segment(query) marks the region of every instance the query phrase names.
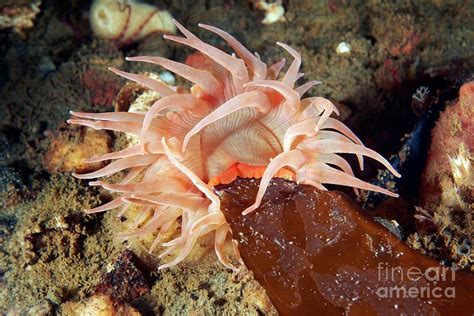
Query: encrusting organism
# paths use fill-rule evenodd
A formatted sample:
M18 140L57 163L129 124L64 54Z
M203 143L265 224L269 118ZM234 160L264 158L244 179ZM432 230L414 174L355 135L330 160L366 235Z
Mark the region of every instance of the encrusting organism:
M219 197L213 190L214 185L231 182L237 178L261 178L255 203L243 211L245 215L258 208L272 178L281 177L324 190L324 184L333 184L374 191L397 197L394 193L356 178L349 163L338 154L342 153L355 154L362 170L364 155L377 160L398 177L397 171L378 153L365 147L356 135L344 124L330 115L338 112L331 102L321 97L301 97L319 81L311 81L295 87L296 81L304 75L300 71L301 55L285 43L276 43L294 57L286 73L279 75L285 63L284 59L270 66L266 65L257 54L253 54L229 34L217 28L202 24L198 25L222 37L234 51L234 56L204 42L175 21L176 25L185 37L165 35L166 39L194 48L205 56L205 62L198 68L164 58L143 56L126 58L129 60L157 64L195 84L186 93L143 75L134 74L111 68L117 74L158 92L161 96L146 113L130 113L122 112L100 113L70 112L73 116L68 123L134 134L139 137L140 143L120 151L89 159L89 162L116 160L100 170L84 174L73 174L79 179L89 179L109 176L125 169L130 169L124 179L118 183L95 181L89 183L122 194L110 202L86 212L94 213L122 207L122 215L131 204L141 206L143 212L152 212L152 218L139 229L122 235L127 237L144 235L159 230L158 235L150 250L154 250L176 221L180 221L180 236L161 245L168 248L160 255L177 254L172 261L159 266L163 268L173 266L185 258L199 237L215 231L215 251L220 261L228 268L236 269L223 251L231 230L221 210Z
M156 33L174 34L176 29L173 23L171 14L165 10L160 10L156 7L152 5L134 0L94 0L91 6L89 18L92 30L95 36L106 39L111 39L119 46L125 46L144 38L151 34Z

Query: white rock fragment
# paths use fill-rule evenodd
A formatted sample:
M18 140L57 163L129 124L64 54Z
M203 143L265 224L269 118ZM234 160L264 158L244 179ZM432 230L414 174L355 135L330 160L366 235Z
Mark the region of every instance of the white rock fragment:
M90 11L90 22L92 30L95 36L101 38L114 40L119 45L126 45L142 39L152 33L176 33L176 28L172 21L172 16L167 10L160 10L155 6L133 0L95 0L92 5Z
M19 2L15 5L15 1L7 1L4 4L0 3L0 30L11 28L18 34L24 35L23 31L30 28L34 26L34 21L36 17L40 11L41 0L35 0L28 3L23 3Z
M155 91L147 89L136 98L130 105L128 112L137 113L146 113L150 109L154 102L155 102L161 98L160 94ZM139 144L139 137L133 134L127 133L125 135L128 142L128 147L130 147ZM147 76L158 81L162 81L158 75L151 73L147 73Z
M351 45L348 43L344 42L340 42L336 48L336 50L337 54L342 55L346 55L350 54L351 50Z
M276 23L274 22L282 21L286 21L285 16L284 18L285 10L283 6L282 7L281 1L277 1L272 3L268 3L268 2L263 0L259 0L254 3L254 7L258 10L260 10L265 12L265 17L262 21L262 23L266 25Z
M164 71L159 74L159 78L164 82L169 85L175 85L176 81L176 79L174 75L170 72L168 71Z

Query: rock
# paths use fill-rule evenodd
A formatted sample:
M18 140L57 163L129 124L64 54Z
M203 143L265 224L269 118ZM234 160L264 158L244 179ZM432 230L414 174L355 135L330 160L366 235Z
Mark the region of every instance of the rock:
M79 173L92 172L105 166L106 162L85 163L83 159L105 154L111 152L112 138L108 132L101 130L96 130L86 127L80 128L69 128L60 130L53 140L44 158L44 164L46 169L52 174L56 173L75 172Z
M27 1L7 2L7 4L0 4L0 30L4 29L11 28L18 34L22 35L25 30L33 27L36 16L40 11L41 0L31 0Z
M96 294L106 295L115 300L129 302L145 294L150 290L144 275L136 266L133 253L129 250L125 250L117 261L110 270L105 275L96 289Z
M132 316L138 316L142 315L139 312L129 305L124 303L114 301L109 297L105 295L95 295L83 302L71 302L65 303L62 307L62 315L69 316L88 316L92 315L97 316L113 316L117 315Z

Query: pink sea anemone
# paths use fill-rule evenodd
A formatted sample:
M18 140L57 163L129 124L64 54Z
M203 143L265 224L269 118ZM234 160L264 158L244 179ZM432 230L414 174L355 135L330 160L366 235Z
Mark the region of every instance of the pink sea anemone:
M152 218L140 228L123 236L138 236L160 230L151 250L157 246L176 221L180 222L180 236L161 245L168 249L160 255L176 254L174 259L159 268L171 267L185 258L199 237L215 231L215 251L220 261L227 267L235 269L230 260L224 253L224 246L231 230L220 208L220 199L213 190L213 184L232 181L236 176L261 178L255 203L242 212L246 214L257 209L273 176L285 176L299 183L311 185L326 191L324 184L333 184L380 192L392 196L398 196L387 190L356 179L349 164L338 153L356 154L362 169L364 155L380 162L394 174L400 176L381 155L365 147L350 129L329 115L339 112L331 102L321 97L300 98L318 81L311 81L294 88L295 82L304 75L300 73L301 55L285 43L276 43L291 54L294 59L285 74L278 76L285 63L284 59L268 67L257 54L253 54L229 34L217 28L202 24L198 25L222 37L236 53L231 55L203 42L176 21L176 25L186 37L165 36L166 39L192 47L206 56L206 62L198 68L159 57L131 57L126 60L157 64L194 83L189 92L184 93L146 76L128 73L111 68L113 72L158 92L162 97L145 113L96 113L70 112L74 116L68 123L135 134L141 140L138 145L88 160L92 162L116 160L100 170L85 174L75 174L76 178L87 179L109 176L122 170L130 169L122 182L113 184L99 181L89 183L122 194L111 202L86 211L91 214L123 206L122 213L132 204L143 206L143 212L153 212Z

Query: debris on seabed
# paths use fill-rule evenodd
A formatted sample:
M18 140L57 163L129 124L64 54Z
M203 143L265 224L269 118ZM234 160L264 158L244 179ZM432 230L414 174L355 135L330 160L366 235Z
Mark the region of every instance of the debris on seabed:
M340 42L336 48L336 50L337 54L342 55L349 55L351 51L351 45L345 42Z
M284 7L282 6L281 1L277 1L272 3L268 3L268 2L263 0L259 0L254 2L254 8L258 10L266 12L265 13L265 17L261 22L266 25L281 21L281 22L286 21L286 18L284 17L285 11Z

